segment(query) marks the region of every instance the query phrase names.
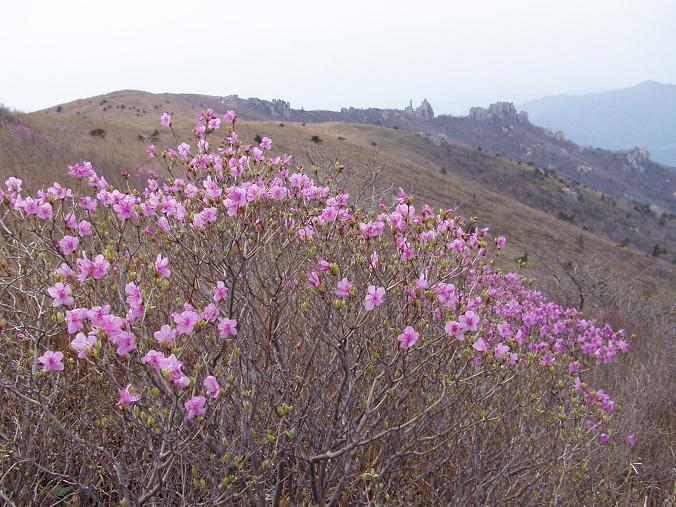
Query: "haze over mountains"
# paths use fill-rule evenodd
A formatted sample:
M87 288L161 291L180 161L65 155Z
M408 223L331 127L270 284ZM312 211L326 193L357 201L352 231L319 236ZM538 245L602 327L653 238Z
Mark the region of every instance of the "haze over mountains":
M621 149L629 149L638 145L646 146L653 160L676 167L676 85L661 83L654 81L645 81L633 87L603 92L580 95L561 95L545 97L527 102L521 107L528 112L532 122L541 126L563 131L568 138L579 144L616 150Z

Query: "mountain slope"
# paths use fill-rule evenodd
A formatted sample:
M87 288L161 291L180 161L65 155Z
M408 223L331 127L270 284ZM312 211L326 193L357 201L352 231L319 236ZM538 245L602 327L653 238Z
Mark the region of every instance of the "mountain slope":
M637 210L624 200L612 199L535 168L452 143L438 143L432 137L385 127L337 122L310 124L277 121L238 121L238 130L243 137L253 143L256 134L272 137L275 152L292 151L307 168L314 164L329 170L337 160L345 164L346 184L353 196L363 189L363 179L374 176L375 192L402 186L412 191L420 201L443 207L459 207L465 216L479 216L479 222L509 236L507 255L500 262L504 266L515 270L514 259L530 252L529 271L542 276L546 260L532 255L548 244L557 257L570 260L596 258L606 267L624 271L628 278L641 278L647 287L664 287L674 280L674 266L670 264L676 244L670 221L660 224L661 217ZM161 128L154 137L160 113L166 110L173 113L173 130L180 139L189 139L191 126L200 108L168 95L156 95L139 92L117 92L113 94L78 101L40 112L21 116L18 120L50 138L49 143L70 144L72 155L87 154L97 167L104 167L108 174L125 170L139 177L159 169L144 153L145 146L152 141L159 149L178 142L170 131ZM65 169L56 167L49 173L42 168L36 177L52 180ZM667 254L656 258L648 256L657 243L667 248ZM98 129L104 130L104 136L90 134ZM0 159L0 168L5 176L7 169ZM322 141L318 144L310 141L314 135ZM115 160L125 161L116 167Z
M579 144L611 149L628 149L638 145L646 146L655 160L676 167L676 85L659 83L654 81L646 81L630 88L583 95L563 95L540 98L529 102L522 106L535 124L563 131L571 139Z

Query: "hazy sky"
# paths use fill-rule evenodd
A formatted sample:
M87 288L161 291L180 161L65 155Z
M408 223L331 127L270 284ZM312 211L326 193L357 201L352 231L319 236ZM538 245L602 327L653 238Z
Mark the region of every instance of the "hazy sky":
M472 104L481 105L500 98L519 102L545 95L626 87L648 79L676 83L676 0L449 0L445 1L313 0L131 1L11 0L2 3L0 37L0 102L25 112L120 89L140 89L155 92L186 92L288 99L294 107L337 109L343 106L403 107L411 97L416 102L427 96L437 113L464 112Z

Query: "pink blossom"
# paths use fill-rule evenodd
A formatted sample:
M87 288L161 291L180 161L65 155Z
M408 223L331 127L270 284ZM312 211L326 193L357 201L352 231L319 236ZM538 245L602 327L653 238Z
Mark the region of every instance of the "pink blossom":
M135 283L131 282L126 284L125 288L125 292L127 296L126 300L128 304L132 307L138 307L142 306L142 295L140 289Z
M78 227L78 233L81 237L88 236L92 234L92 227L91 223L85 220L83 220L79 222Z
M206 398L203 396L195 396L184 403L184 406L187 412L187 419L192 420L193 418L203 416L206 412L205 406L206 404Z
M464 325L467 331L476 331L478 328L478 324L480 320L476 313L470 310L463 315L458 318L460 324Z
M448 321L445 326L445 332L450 336L452 336L459 341L463 341L464 339L465 325L455 321Z
M474 342L473 347L473 348L479 352L483 352L484 353L489 350L489 346L488 345L483 339L484 338L479 338L478 340Z
M218 308L215 304L211 303L206 306L202 313L202 318L208 322L212 322L216 320L220 312Z
M161 115L160 120L160 122L161 126L165 127L169 127L171 124L171 117L169 113L165 112Z
M500 249L504 248L506 241L505 237L503 236L498 236L495 241L496 242L496 246L499 250Z
M105 258L102 254L98 254L91 263L91 267L90 272L91 276L96 280L103 278L107 273L110 267L110 264Z
M510 347L502 342L500 342L495 346L494 351L494 352L496 359L503 359L507 354L510 350Z
M321 279L320 281L318 274L314 271L312 271L307 274L308 282L312 288L319 288L321 284Z
M131 390L131 384L128 384L125 389L119 390L119 398L116 404L117 408L121 409L125 405L133 404L140 400L141 396L140 394L132 394L130 390Z
M176 329L171 328L168 324L162 325L160 330L154 333L154 338L157 342L169 345L171 345L176 337L177 333Z
M92 334L86 335L83 333L78 333L75 338L71 341L70 346L77 354L78 359L83 359L87 357L89 350L96 345L97 341L96 336Z
M218 326L219 333L222 338L225 338L237 336L238 331L237 330L237 320L233 319L224 318L220 322Z
M161 253L158 253L155 263L155 270L161 277L168 278L170 277L171 273L170 269L168 267L169 260L167 257L163 258L162 257Z
M71 296L71 287L60 282L57 282L54 286L47 289L49 296L53 298L52 307L66 306L70 306L74 304L74 300Z
M41 203L37 209L36 215L42 220L51 220L53 217L53 208L51 204L47 202L48 203Z
M237 116L235 112L231 110L230 110L225 113L224 118L225 122L231 124L236 120Z
M398 337L399 342L402 349L408 349L415 344L419 337L419 333L415 331L412 326L407 326L404 330Z
M368 222L359 224L359 229L365 238L379 237L382 233L384 229L385 224L379 220L375 222Z
M161 369L162 360L165 359L164 353L150 349L140 361L144 364L150 364L154 369L159 370Z
M260 147L265 150L270 150L272 147L272 143L271 139L267 137L263 137L260 143Z
M367 291L367 295L365 296L364 305L366 310L370 311L383 304L386 291L382 286L377 288L373 285L369 285Z
M100 326L101 330L108 336L112 338L121 332L122 320L119 316L114 315L110 314L106 314L101 317Z
M229 290L225 285L223 281L217 281L216 287L214 289L213 296L214 302L218 303L219 302L227 297Z
M133 333L126 331L120 331L109 339L117 346L117 355L123 356L130 352L136 348L135 341L135 337Z
M75 273L70 267L67 263L63 263L58 267L60 268L55 269L55 273L59 274L64 277L63 278L67 280L71 278L75 275Z
M58 243L62 253L65 255L69 255L76 250L79 244L79 239L76 237L68 235L65 235Z
M69 334L73 334L82 330L84 326L85 319L87 318L88 310L85 308L77 308L79 309L68 310L66 311L65 318L67 325L67 329Z
M192 310L186 310L179 314L173 314L173 320L176 325L176 331L178 335L191 335L194 331L195 326L199 320L200 317L198 313Z
M43 355L38 358L38 360L42 365L42 372L57 371L64 371L63 357L63 353L59 351L54 352L54 351L47 350Z
M574 374L579 372L579 365L578 361L571 361L568 366L568 370L570 374Z
M346 278L344 278L338 282L336 291L335 292L337 296L343 299L349 297L352 286L352 283Z
M206 393L212 398L217 398L219 394L220 387L217 380L214 376L207 376L204 380L204 386Z

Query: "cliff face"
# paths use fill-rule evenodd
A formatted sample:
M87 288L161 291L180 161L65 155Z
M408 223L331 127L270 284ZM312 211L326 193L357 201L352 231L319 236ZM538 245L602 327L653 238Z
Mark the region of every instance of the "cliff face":
M524 123L528 122L528 114L524 111L518 112L513 103L501 101L490 104L488 108L478 107L471 107L469 114L469 118L478 121L498 121L508 123Z

